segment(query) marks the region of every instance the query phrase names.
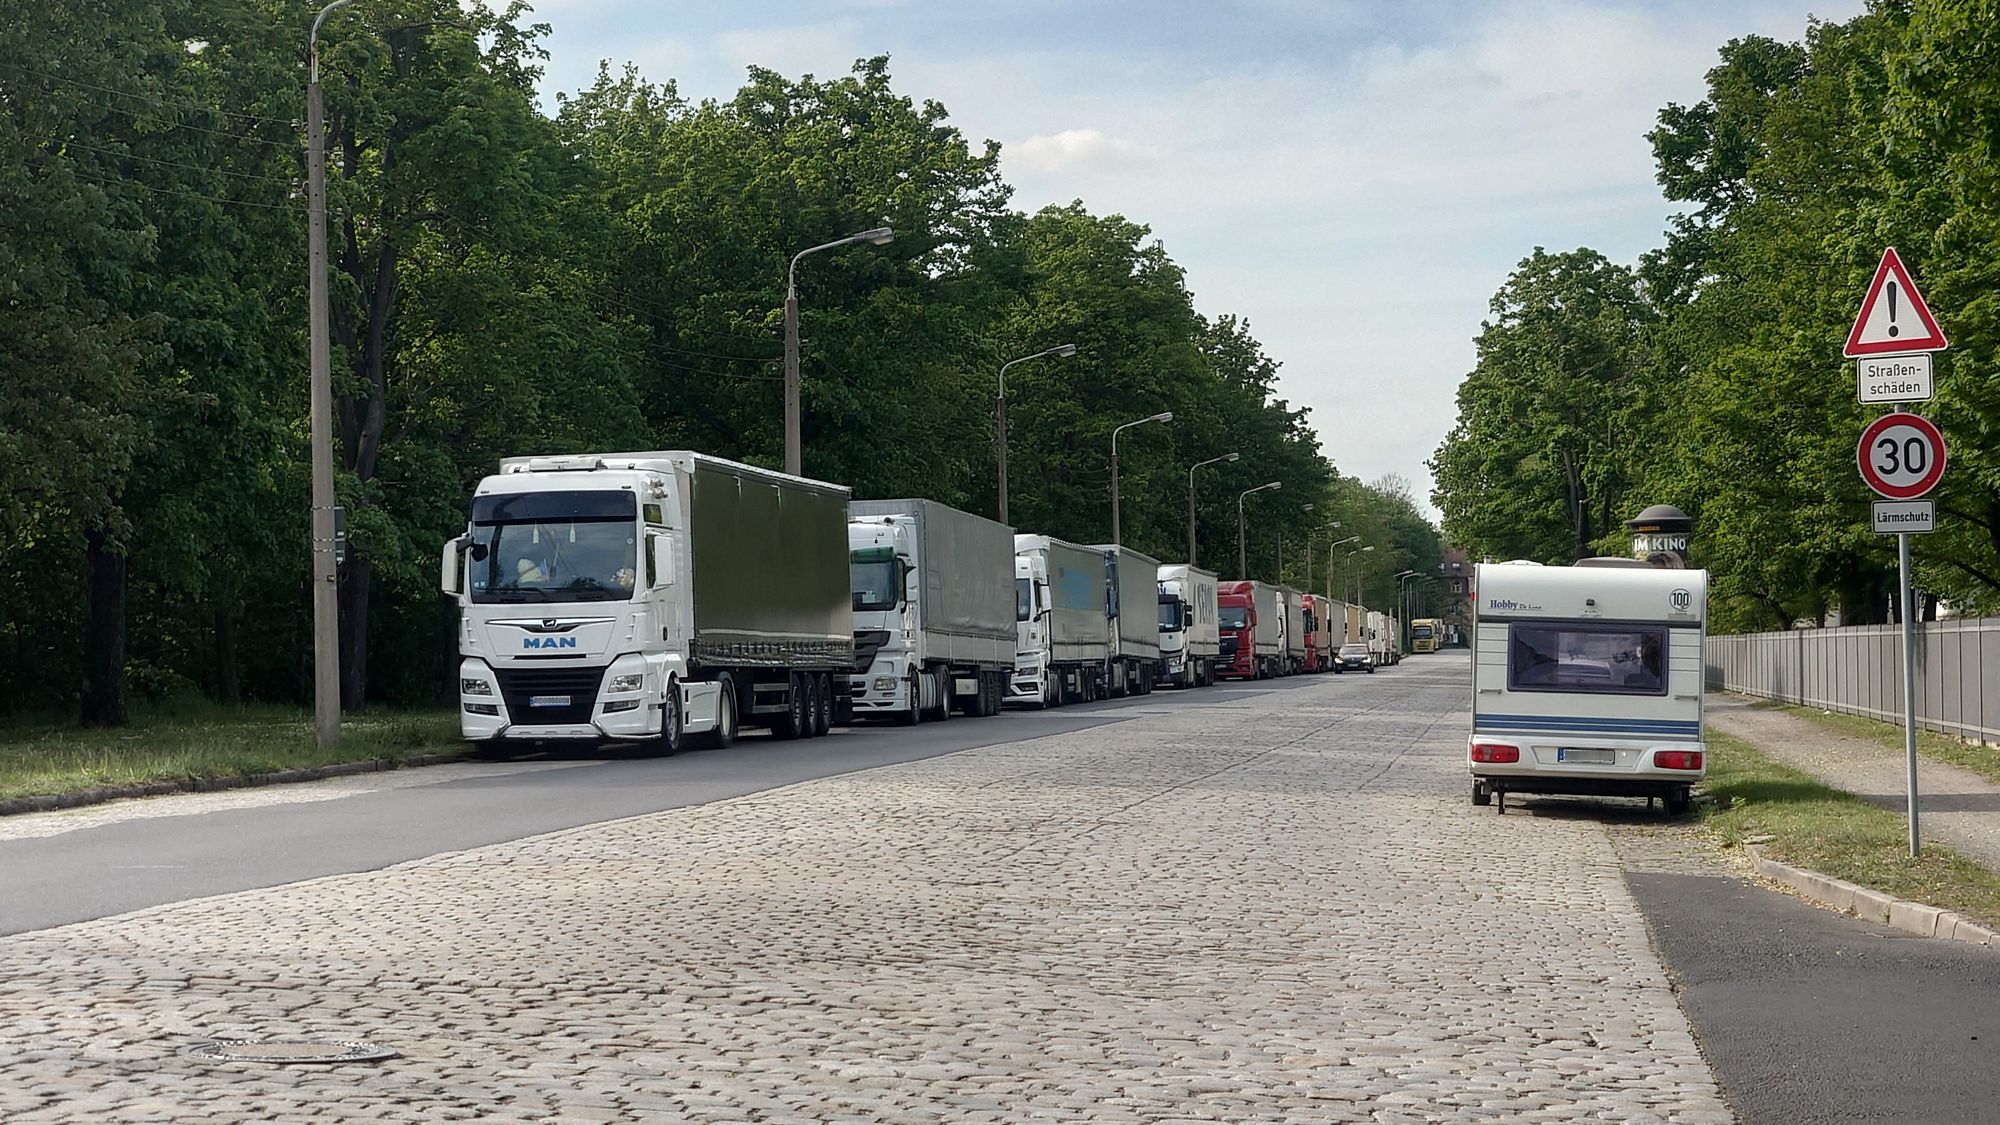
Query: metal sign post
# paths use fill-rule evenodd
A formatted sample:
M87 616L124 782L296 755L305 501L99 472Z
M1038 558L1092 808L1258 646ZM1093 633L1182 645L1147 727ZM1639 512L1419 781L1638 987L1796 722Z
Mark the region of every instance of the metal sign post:
M1890 502L1875 504L1872 524L1876 533L1897 535L1908 837L1910 857L1919 857L1921 846L1918 797L1914 630L1910 535L1935 530L1935 505L1920 499L1936 488L1942 478L1948 455L1942 433L1927 419L1904 410L1904 404L1934 397L1930 353L1948 348L1948 341L1893 247L1887 249L1870 283L1842 354L1856 360L1857 397L1861 403L1889 403L1892 411L1867 425L1856 450L1863 482Z

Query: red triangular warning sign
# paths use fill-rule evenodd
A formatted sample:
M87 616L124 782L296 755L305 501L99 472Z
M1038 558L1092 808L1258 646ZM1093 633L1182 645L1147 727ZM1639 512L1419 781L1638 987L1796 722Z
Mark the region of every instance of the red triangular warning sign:
M1848 357L1945 350L1948 346L1948 341L1893 247L1886 250L1869 286L1843 352Z

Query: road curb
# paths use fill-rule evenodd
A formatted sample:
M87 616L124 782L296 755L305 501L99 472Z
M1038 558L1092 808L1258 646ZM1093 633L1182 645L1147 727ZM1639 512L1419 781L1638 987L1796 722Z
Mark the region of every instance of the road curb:
M0 799L0 817L84 807L118 800L194 792L212 792L318 780L327 778L442 764L462 760L463 754L428 754L396 759L368 759L322 766L222 777L194 777L122 786L111 786L65 793Z
M1897 898L1850 882L1766 858L1758 845L1745 845L1757 873L1790 887L1806 898L1851 915L1923 936L1983 944L2000 944L2000 933L1949 910Z

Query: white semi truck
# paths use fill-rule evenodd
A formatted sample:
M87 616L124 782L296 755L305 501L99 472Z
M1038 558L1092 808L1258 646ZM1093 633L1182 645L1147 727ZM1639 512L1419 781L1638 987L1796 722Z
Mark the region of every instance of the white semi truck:
M1373 662L1377 667L1393 666L1400 661L1400 646L1397 631L1401 626L1395 617L1377 611L1366 611L1367 641L1369 645Z
M1219 652L1217 574L1187 564L1164 564L1158 569L1159 635L1164 681L1184 689L1214 683Z
M1105 674L1111 651L1107 600L1106 563L1102 552L1046 536L1020 534L1015 536L1017 651L1008 699L1044 707L1101 698L1106 690Z
M511 458L476 486L466 531L444 546L440 586L460 604L460 712L463 737L482 744L632 742L673 753L690 734L726 746L744 725L770 726L783 739L826 733L854 665L848 569L847 488L689 452L672 451Z
M975 717L999 713L1015 662L1016 641L1013 531L1003 524L926 499L851 501L848 528L857 677L852 688L852 710L857 717L886 716L906 724L949 718L952 710Z
M1104 555L1110 649L1105 676L1113 697L1149 694L1159 678L1161 643L1157 614L1159 561L1130 548L1102 543L1094 548Z

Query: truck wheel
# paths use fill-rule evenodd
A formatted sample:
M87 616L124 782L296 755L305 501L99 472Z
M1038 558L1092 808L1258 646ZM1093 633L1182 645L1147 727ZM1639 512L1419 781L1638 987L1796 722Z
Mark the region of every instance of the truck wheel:
M921 698L919 690L920 682L913 668L906 678L905 690L908 703L907 707L895 715L897 725L914 726L922 720Z
M815 735L821 736L829 734L833 725L835 705L831 673L820 673L817 678L819 685L817 691L820 702L816 719Z
M1472 786L1472 796L1471 801L1474 806L1489 806L1492 802L1492 793L1488 785L1485 781L1474 779Z
M669 680L662 706L661 731L650 747L656 756L671 756L680 752L684 747L684 718L681 700L681 691L678 681Z
M809 721L807 713L807 691L804 677L794 673L788 676L788 698L786 711L780 715L772 728L777 737L784 740L794 740L804 738Z
M934 721L943 722L951 718L953 710L953 695L951 678L947 670L939 669L932 677L935 683L937 702L931 716Z
M1683 787L1665 795L1663 802L1665 811L1668 816L1675 817L1685 816L1691 809L1692 803L1692 797L1690 788Z
M815 673L808 672L803 675L801 681L805 690L804 705L804 722L801 737L807 739L815 738L819 733L819 717L825 702L821 688L821 678Z
M735 743L738 732L738 717L733 679L725 673L718 680L718 712L717 725L707 739L707 744L712 748L727 748Z

